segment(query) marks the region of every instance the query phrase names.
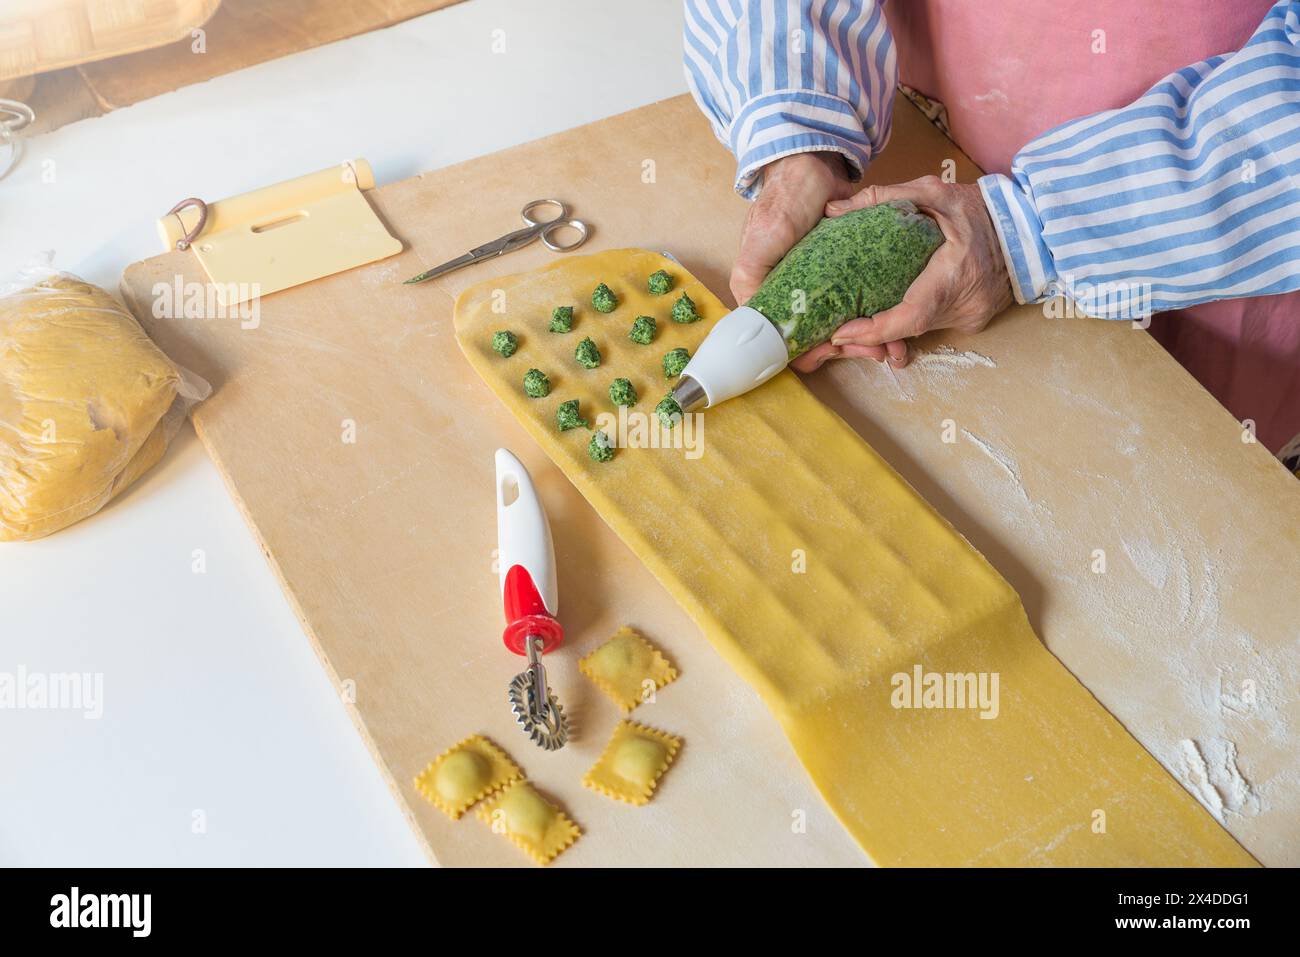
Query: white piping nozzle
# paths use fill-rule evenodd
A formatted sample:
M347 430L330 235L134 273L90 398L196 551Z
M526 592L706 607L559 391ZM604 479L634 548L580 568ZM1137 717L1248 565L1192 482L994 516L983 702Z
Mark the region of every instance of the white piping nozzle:
M684 412L701 407L711 407L756 388L785 368L789 361L786 343L779 330L761 312L742 305L726 315L716 323L681 373L681 379L672 391L672 396Z

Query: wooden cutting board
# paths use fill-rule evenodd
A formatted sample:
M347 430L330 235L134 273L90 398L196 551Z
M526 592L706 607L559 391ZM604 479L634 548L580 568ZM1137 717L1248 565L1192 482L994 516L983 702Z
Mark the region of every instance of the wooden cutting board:
M450 326L453 297L473 282L542 265L554 255L539 246L412 288L399 281L518 225L518 208L533 197L562 196L594 229L585 251L634 245L669 251L721 293L746 205L731 191L734 163L684 96L490 156L382 187L367 195L406 250L401 256L265 298L257 320L154 318L155 288L203 278L192 256L171 252L127 268L121 290L132 309L167 353L212 381L215 393L194 415L195 425L418 834L442 864L526 864L514 848L473 818L452 823L417 796L410 780L435 754L475 731L490 735L586 832L556 864L866 864L865 858L821 804L776 724L657 583L525 435L462 359ZM1143 333L1124 323L1044 319L1040 308L1013 309L977 339L923 339L930 356L896 375L873 364L843 363L813 378L813 386L1019 589L1037 633L1116 716L1208 805L1239 802L1215 759L1227 739L1256 803L1221 812L1231 831L1264 863L1297 863L1300 826L1295 781L1294 639L1300 599L1286 583L1300 579L1300 493L1291 477ZM532 469L554 526L567 643L550 664L556 686L580 729L577 740L556 755L536 750L513 725L504 692L520 661L500 646L491 453L508 446ZM579 785L617 719L615 710L576 669L576 660L624 624L634 625L668 653L683 675L636 716L686 738L684 751L649 807L619 806ZM899 101L891 147L872 167L871 180L890 183L941 171L949 159L963 181L979 172L908 104ZM1254 712L1223 708L1223 689L1253 675L1260 693ZM1206 754L1207 780L1198 778L1184 740ZM1105 574L1091 572L1097 548L1110 557Z

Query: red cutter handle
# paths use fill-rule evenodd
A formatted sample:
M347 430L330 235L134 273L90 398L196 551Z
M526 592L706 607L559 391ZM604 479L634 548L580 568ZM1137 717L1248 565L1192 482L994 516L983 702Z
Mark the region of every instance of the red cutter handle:
M525 640L531 634L542 638L542 653L547 653L559 645L563 638L563 629L559 621L549 613L540 593L527 569L521 565L512 565L506 572L503 588L503 597L505 616L507 623L503 633L504 644L513 652L522 656L528 655Z

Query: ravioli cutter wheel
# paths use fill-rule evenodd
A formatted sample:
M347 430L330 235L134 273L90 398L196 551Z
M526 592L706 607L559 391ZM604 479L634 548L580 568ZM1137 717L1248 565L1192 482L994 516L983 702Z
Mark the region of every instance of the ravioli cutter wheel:
M498 528L498 556L502 596L507 624L502 637L508 649L528 659L528 667L509 682L508 699L517 722L533 742L549 752L563 746L569 737L569 725L562 708L548 682L542 656L561 645L564 630L556 617L558 606L558 591L553 545L547 520L530 476L523 464L506 449L497 449L495 461Z

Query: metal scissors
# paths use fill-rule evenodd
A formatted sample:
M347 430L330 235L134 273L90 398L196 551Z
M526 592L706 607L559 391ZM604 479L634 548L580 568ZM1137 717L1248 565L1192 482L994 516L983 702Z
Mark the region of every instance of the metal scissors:
M581 220L569 218L569 210L566 204L556 198L533 200L522 208L521 215L526 226L473 249L458 257L428 270L403 282L407 284L419 283L447 273L524 247L539 237L547 248L555 252L565 252L576 248L584 242L588 235L588 225ZM562 244L555 241L552 235L555 231L566 227L577 232L577 239L567 244ZM559 211L553 219L539 220L533 217L532 212L542 206L554 207Z

